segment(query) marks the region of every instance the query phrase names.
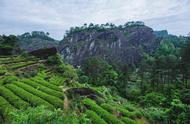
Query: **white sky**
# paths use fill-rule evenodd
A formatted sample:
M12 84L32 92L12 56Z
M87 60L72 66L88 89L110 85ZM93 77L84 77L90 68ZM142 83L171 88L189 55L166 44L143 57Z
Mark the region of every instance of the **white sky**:
M155 30L160 30L167 29L171 34L182 35L186 35L190 30L190 0L0 0L0 34L20 34L26 32L30 32L35 30L49 32L51 36L57 39L62 39L65 31L72 26L80 26L86 23L91 23L91 22L100 24L102 23L111 22L117 24L123 24L128 21L144 21L146 25L150 26Z

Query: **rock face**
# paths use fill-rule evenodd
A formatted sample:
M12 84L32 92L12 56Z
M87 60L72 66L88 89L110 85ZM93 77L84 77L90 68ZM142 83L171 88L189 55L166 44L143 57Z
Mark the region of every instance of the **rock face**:
M77 32L71 33L64 38L60 43L58 49L61 54L65 60L74 65L80 65L83 61L85 59L89 57L97 56L102 58L108 61L109 62L115 62L131 64L135 64L139 62L142 56L143 52L150 53L154 52L158 44L152 29L148 27L143 25L139 26L134 26L130 27L120 28L119 27L110 29L100 30L93 29L89 30L83 30L79 32Z
M54 47L50 48L45 48L36 50L29 52L31 54L37 57L43 58L47 58L48 57L56 54L57 53L57 49Z

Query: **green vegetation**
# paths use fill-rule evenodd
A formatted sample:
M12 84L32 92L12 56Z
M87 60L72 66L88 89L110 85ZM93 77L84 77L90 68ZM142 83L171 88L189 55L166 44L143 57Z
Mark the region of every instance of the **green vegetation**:
M87 111L85 112L90 119L91 119L93 123L98 124L108 124L106 122L93 111L89 110L85 110Z
M61 91L61 89L57 86L49 83L43 79L39 77L33 77L35 78L31 78L31 80L40 84L49 88L53 90Z
M17 39L13 36L0 36L0 53L3 49L4 53L0 58L0 123L21 124L70 124L139 124L188 124L190 115L190 42L190 38L186 37L180 37L162 34L157 34L159 38L159 45L153 53L149 54L141 52L143 57L140 63L136 63L136 65L128 65L125 63L111 63L100 58L96 57L86 58L80 67L76 68L69 64L63 61L59 54L45 58L37 58L28 54L23 53L20 55L12 55L12 52L17 50ZM97 25L89 24L91 25L85 25L81 28L73 28L70 32L75 33L84 30L90 31L91 29L101 31L107 29L117 28L113 24ZM31 34L25 33L22 37L42 37L51 40L48 35L43 32L34 32ZM131 22L119 28L123 30L127 28L143 26L143 22ZM126 36L128 35L126 31Z
M25 110L15 111L17 112L11 112L11 121L12 119L11 123L14 124L46 124L44 123L53 124L60 124L64 122L64 118L62 116L61 110L56 110L52 111L47 108L43 106L38 106L40 107L33 108L29 108Z
M60 99L54 96L49 95L43 92L28 85L20 82L14 82L14 84L21 88L22 88L30 93L39 97L45 100L53 105L58 108L62 108L63 106L63 101Z
M6 88L2 86L1 88L0 86L0 95L4 97L7 101L16 107L16 108L21 109L25 108L29 106L29 104L21 99L21 98L17 96L12 92Z
M134 118L132 119L137 118L137 116L135 112L130 112L127 110L119 106L113 105L115 104L112 105L104 103L100 106L103 108L108 111L112 113L115 112L117 112L121 114L126 117L132 118Z
M86 99L83 101L85 105L89 106L91 110L96 112L98 114L103 118L105 119L107 123L118 124L119 123L120 124L124 124L124 122L123 122L117 118L113 115L108 112L96 104L93 100L87 99Z
M0 67L0 76L5 75L7 71L6 68L5 68L1 66Z
M53 90L38 83L32 81L28 79L24 79L21 81L33 87L34 88L44 92L50 95L55 96L61 98L63 98L63 93L55 90Z
M16 53L20 51L20 48L18 46L18 38L16 36L12 35L7 36L3 35L1 36L0 34L0 55L12 55L14 50L15 54Z
M8 88L10 90L18 96L22 98L24 100L28 102L33 106L44 105L49 107L50 108L54 108L53 105L52 105L46 101L37 96L34 95L28 92L17 86L13 84L9 84L4 87Z
M7 102L5 98L4 100L4 98L0 96L0 113L4 114L2 115L8 118L9 117L9 113L12 112L16 111L16 108L14 107L10 104L9 104L8 100Z

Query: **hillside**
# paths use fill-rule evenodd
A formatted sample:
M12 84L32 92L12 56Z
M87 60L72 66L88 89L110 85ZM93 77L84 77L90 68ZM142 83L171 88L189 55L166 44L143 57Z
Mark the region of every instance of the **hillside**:
M190 108L190 37L170 35L165 31L154 31L149 27L145 26L143 22L129 22L124 25L116 26L113 24L108 24L96 25L92 24L79 27L71 28L60 42L50 38L48 33L40 32L25 33L25 34L18 36L11 35L7 36L4 35L0 36L0 124L83 124L189 124Z
M75 73L74 69L69 65L62 64L64 67L65 71L61 76L56 70L57 67L52 65L49 60L44 60L40 59L30 56L26 57L22 56L0 56L0 69L1 67L0 76L0 107L1 123L7 122L22 123L17 120L16 115L14 116L13 112L18 113L18 114L24 110L30 107L37 107L37 109L44 109L39 106L43 106L48 107L44 111L52 111L59 108L65 113L67 111L78 113L78 115L73 115L81 124L84 119L90 119L89 123L100 124L105 124L109 123L118 124L129 124L127 123L135 124L137 123L142 124L146 122L143 118L139 110L133 106L124 99L116 95L111 95L109 89L104 87L97 87L78 83L77 81L74 81ZM47 120L45 121L52 123L56 120L51 119L51 115L46 115ZM26 123L43 123L39 120L34 120L30 122L26 120ZM61 119L64 124L64 117ZM33 115L38 114L34 112ZM53 63L55 65L55 59ZM13 115L10 114L11 111ZM69 76L65 75L69 74ZM33 110L37 112L37 110Z
M57 46L59 42L60 41L57 41L54 39L50 37L49 38L49 33L47 33L49 32L45 33L41 31L34 31L30 33L28 33L28 32L18 36L19 42L19 44L20 48L30 52L31 51L32 51L43 48L56 47L57 47Z

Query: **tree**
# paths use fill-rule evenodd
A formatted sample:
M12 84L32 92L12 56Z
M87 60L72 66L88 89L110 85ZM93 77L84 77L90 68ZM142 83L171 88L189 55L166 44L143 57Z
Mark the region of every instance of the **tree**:
M180 69L183 76L183 82L187 87L187 79L188 81L190 74L190 70L189 72L190 68L190 53L189 55L190 51L190 37L187 41L186 45L182 48L181 53L181 64Z
M90 79L90 81L89 82L96 85L111 85L113 86L116 82L116 78L117 80L118 76L117 72L113 70L112 66L107 63L107 62L100 58L96 57L94 57L86 59L83 65L82 66L82 70L84 71L85 75L87 75Z

